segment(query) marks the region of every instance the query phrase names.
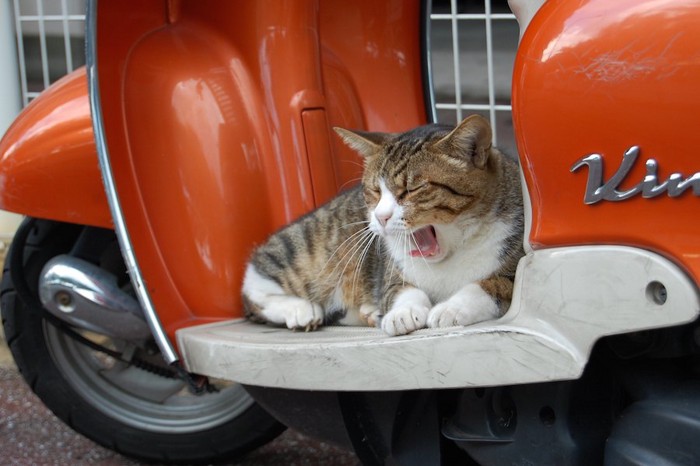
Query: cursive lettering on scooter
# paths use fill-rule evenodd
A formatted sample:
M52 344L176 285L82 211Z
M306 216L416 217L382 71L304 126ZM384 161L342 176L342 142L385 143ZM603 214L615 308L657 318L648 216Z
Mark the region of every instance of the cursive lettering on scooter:
M643 198L652 198L667 192L669 197L678 197L690 187L695 196L700 196L700 171L685 179L681 173L672 173L668 179L660 183L657 176L658 163L653 159L647 159L646 164L646 173L644 179L633 188L621 191L617 189L630 172L639 155L641 149L637 146L633 146L624 153L621 165L613 176L603 183L603 156L596 153L583 157L573 164L570 170L573 173L585 165L589 167L588 178L584 198L584 204L593 204L602 200L613 201L622 201L641 193Z

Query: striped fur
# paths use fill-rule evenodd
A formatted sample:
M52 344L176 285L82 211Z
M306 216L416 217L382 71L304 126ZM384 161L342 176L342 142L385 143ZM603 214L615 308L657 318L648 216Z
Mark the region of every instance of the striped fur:
M243 286L243 300L246 314L255 320L310 330L331 323L379 325L390 335L404 334L427 326L438 327L470 324L500 316L510 303L516 265L522 254L523 217L518 165L491 146L491 130L482 117L471 116L455 128L439 125L429 125L399 134L369 133L336 129L342 138L364 158L365 169L361 185L339 195L330 202L272 235L266 243L255 249L248 264Z

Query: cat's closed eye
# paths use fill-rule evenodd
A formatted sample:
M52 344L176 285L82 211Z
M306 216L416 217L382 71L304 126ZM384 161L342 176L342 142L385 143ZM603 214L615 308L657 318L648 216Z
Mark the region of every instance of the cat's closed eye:
M450 184L436 182L425 183L435 188L445 192L449 194L449 195L466 198L472 198L475 196L470 192L466 191L463 187L454 186Z
M413 185L407 187L407 191L410 192L416 192L420 190L422 190L428 187L429 187L430 183L426 181L422 182L420 182Z
M394 194L398 202L400 202L403 201L410 192L409 190L402 190Z

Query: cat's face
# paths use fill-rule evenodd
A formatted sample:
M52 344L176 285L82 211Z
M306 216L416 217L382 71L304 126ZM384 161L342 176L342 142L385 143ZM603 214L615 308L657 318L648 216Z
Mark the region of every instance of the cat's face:
M396 248L396 253L438 262L448 255L452 247L450 235L455 224L471 216L478 216L483 206L481 199L488 181L487 166L491 135L487 122L479 117L463 121L453 132L442 126L424 127L397 135L354 133L350 136L341 133L345 138L364 138L359 142L354 139L349 143L365 156L365 169L363 179L363 188L368 210L369 229L385 239L390 247Z

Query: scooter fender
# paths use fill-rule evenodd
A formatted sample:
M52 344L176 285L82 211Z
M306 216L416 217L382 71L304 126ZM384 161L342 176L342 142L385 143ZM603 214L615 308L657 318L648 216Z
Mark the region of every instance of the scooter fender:
M112 221L100 175L90 116L85 68L80 68L60 80L31 102L17 118L0 141L0 209L29 216L102 227L111 227Z
M163 330L171 336L179 328L242 316L239 287L250 251L274 230L325 202L340 189L357 181L362 161L332 133L331 126L393 131L423 124L426 119L422 88L418 3L414 2L313 2L295 0L286 2L100 2L96 10L94 82L100 87L92 95L99 97L101 124L111 175L140 274L144 277L142 300L151 302ZM379 44L391 54L376 53L375 44ZM382 19L366 25L366 17Z

